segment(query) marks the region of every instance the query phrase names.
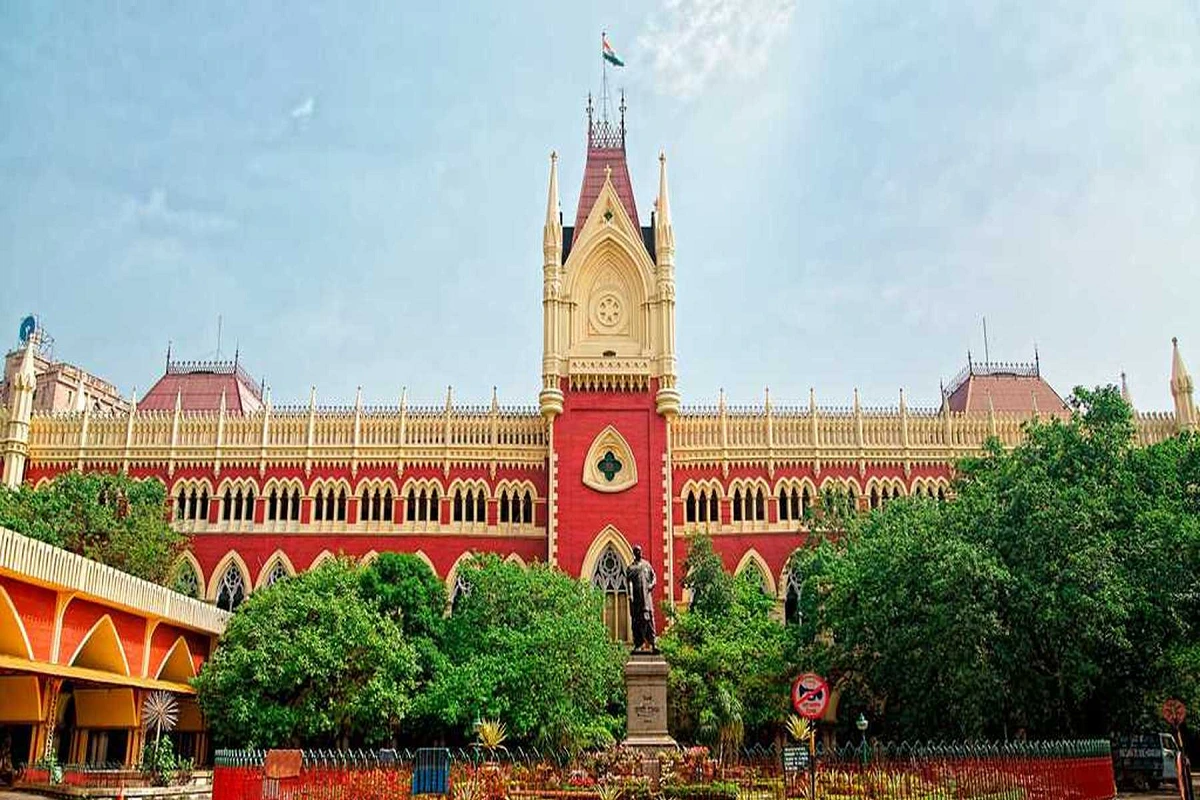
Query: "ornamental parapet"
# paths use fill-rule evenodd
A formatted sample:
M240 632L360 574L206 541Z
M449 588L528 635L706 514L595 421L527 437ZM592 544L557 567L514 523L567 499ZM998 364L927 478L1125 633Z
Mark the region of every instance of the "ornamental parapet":
M109 605L162 620L189 629L217 636L223 633L230 614L216 607L173 591L163 586L137 578L114 568L0 527L0 573L62 591L73 592Z
M768 405L686 408L672 422L672 459L676 465L740 465L760 463L784 464L804 462L832 463L943 463L982 452L985 442L993 436L1009 449L1022 441L1033 415L1002 413L961 413L932 409L886 408L789 408ZM1135 414L1137 443L1144 446L1170 439L1177 431L1174 414L1153 412Z
M546 456L545 423L535 408L444 407L320 408L312 406L271 408L235 415L212 412L137 411L131 414L96 415L87 412L33 415L30 428L30 454L35 463L84 465L147 464L175 466L197 464L254 465L342 463L361 465L399 462L404 464L526 466L543 464Z

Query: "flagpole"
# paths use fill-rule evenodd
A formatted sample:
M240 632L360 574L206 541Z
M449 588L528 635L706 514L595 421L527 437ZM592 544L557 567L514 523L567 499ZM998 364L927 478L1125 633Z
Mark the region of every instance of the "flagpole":
M608 108L609 102L608 98L607 77L607 60L604 56L604 43L606 39L606 32L602 30L602 94L601 98L602 114L602 118L604 122L608 123Z

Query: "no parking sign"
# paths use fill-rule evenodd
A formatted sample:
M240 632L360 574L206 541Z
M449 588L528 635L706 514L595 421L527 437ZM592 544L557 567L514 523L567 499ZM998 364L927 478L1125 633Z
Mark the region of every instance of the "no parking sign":
M830 689L824 678L814 673L805 673L796 678L792 686L791 696L793 707L797 714L809 720L817 720L823 716L828 706L830 698Z

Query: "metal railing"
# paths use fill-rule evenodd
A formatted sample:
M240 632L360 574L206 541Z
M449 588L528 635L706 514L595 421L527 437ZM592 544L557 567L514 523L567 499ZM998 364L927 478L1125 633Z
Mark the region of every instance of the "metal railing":
M509 798L559 800L809 800L813 798L881 800L1110 800L1116 796L1110 748L1107 740L1012 743L906 743L848 746L818 751L815 762L800 770L785 770L780 747L749 747L723 763L712 758L706 748L689 748L659 755L655 769L660 779L652 784L645 776L644 754L620 749L586 753L516 747L487 753L475 747L451 750L451 794L490 800ZM284 778L267 777L264 751L217 751L212 800L367 800L410 797L415 749L372 751L304 751L298 775Z

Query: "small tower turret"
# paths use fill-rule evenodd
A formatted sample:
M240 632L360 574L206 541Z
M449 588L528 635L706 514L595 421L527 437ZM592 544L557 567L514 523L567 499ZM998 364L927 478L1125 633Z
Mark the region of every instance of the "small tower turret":
M659 190L655 205L654 228L658 302L661 311L659 315L661 348L659 368L659 387L656 397L657 412L670 418L679 413L681 401L676 387L677 369L675 354L675 289L674 260L675 244L671 219L665 154L660 152L659 158L660 164Z
M1178 431L1195 431L1197 422L1196 413L1193 394L1194 388L1193 380L1183 361L1179 351L1177 338L1172 338L1173 351L1172 358L1172 368L1170 385L1175 407L1176 425Z
M550 154L550 172L547 205L543 239L543 314L544 334L543 357L543 386L539 396L540 412L548 421L562 413L564 400L558 381L561 352L559 338L561 308L563 232L559 208L556 151Z
M28 452L29 432L36 382L34 338L30 337L27 341L20 365L13 377L9 396L8 419L3 446L3 482L6 487L14 489L20 486L23 479Z

